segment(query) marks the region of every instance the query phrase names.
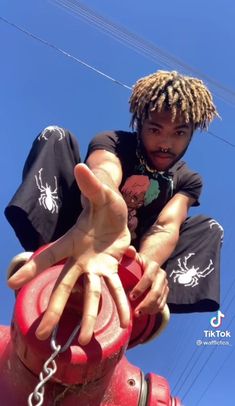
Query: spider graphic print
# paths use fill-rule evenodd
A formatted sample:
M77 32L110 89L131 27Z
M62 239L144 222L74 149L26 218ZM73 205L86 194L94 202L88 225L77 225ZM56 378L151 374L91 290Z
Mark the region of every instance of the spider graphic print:
M195 255L195 253L190 253L186 256L185 256L183 262L181 258L178 258L177 263L178 261L178 268L180 269L173 270L170 275L171 278L173 278L174 283L178 283L187 287L194 287L198 285L199 285L199 280L208 276L214 269L213 261L210 259L208 266L204 269L200 271L200 268L193 265L189 268L188 262L191 257Z
M56 134L58 142L59 141L66 137L66 133L65 133L64 129L58 126L47 126L42 132L38 138L38 141L45 140L43 141L47 141L49 138L53 133Z
M221 243L223 243L224 237L224 232L223 228L216 220L212 219L211 219L207 222L209 222L209 226L211 230L214 226L218 228L221 232Z
M35 179L37 187L38 188L40 192L40 196L38 199L40 206L52 213L58 213L59 205L58 207L59 199L59 198L57 194L57 180L56 176L54 176L54 180L55 184L54 185L54 190L47 182L43 185L42 174L43 168L42 168L38 171L38 175L35 175Z

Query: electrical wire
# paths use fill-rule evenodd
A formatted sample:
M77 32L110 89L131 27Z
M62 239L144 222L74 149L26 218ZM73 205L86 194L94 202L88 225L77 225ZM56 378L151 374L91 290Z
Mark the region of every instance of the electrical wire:
M185 373L187 375L183 382L183 383L178 390L180 390L195 368L203 354L201 352L193 368L192 367L189 374L188 370L190 366L190 365L193 361L194 356L197 354L198 350L197 346L191 355L191 358L186 360L185 366L182 371L180 375L177 378L177 380L172 390L174 392L181 381ZM235 298L235 293L230 300L226 306L226 301L228 297L229 299L230 292L234 291L235 285L235 277L231 282L223 297L223 299L221 303L221 308L226 310L223 310L225 314L227 313L231 305L231 304ZM174 369L175 369L178 364L179 366L179 360L181 360L181 354L179 351L179 357L175 360L174 364L174 368L172 365L170 372L168 373L171 374ZM183 337L183 343L185 343L185 334ZM231 238L228 238L229 243L231 242ZM231 222L231 229L233 228L233 224ZM230 263L232 259L232 256L230 256ZM232 214L231 212L230 218L232 218ZM227 263L228 268L229 267L229 263ZM192 333L192 328L191 331Z
M210 79L206 78L207 82L209 82L218 87L226 92L229 90L223 87L219 84L211 81ZM76 3L76 1L71 2L67 1L56 1L56 2L61 4L64 3L64 6L67 2L67 7L69 3ZM223 138L216 135L210 131L207 132L220 140L225 141ZM94 18L90 19L87 20L92 22L93 23L98 21L96 20L94 20ZM234 147L234 144L233 144L226 140L226 142L230 145ZM133 45L133 41L129 41L129 45ZM235 95L234 91L229 93L232 94L233 97ZM80 17L84 17L80 11ZM121 39L123 40L123 37L120 36L120 34L118 39L122 38ZM199 372L201 372L203 368L203 365L202 367ZM213 355L213 351L210 355L211 356ZM187 393L183 396L186 396L188 392L185 392ZM87 19L87 17L85 14L85 18ZM190 68L190 71L192 71L192 68ZM77 1L78 4L81 2ZM195 365L195 363L193 367L194 369ZM162 61L165 62L166 64L166 61ZM202 77L201 73L200 76ZM75 11L74 8L73 11ZM111 33L114 34L114 32ZM197 74L199 73L197 72L196 72ZM220 97L222 96L220 95L219 95ZM136 45L135 43L134 45ZM169 66L168 64L167 66ZM104 27L103 28L104 30ZM184 67L185 69L185 66ZM198 362L198 359L197 360ZM207 360L206 361L207 363Z
M196 347L191 355L190 359L186 361L186 366L181 373L172 389L172 392L176 392L176 388L178 393L186 382L192 372L195 367L195 366L200 359L202 353L201 352L195 363L193 363L194 357L197 353L199 349ZM192 362L192 366L193 365L188 374L188 367L189 367ZM186 371L186 379L185 377L183 381L181 381L185 373ZM181 387L177 389L177 386L181 383Z
M0 20L15 28L34 39L44 44L45 45L50 47L75 61L92 70L98 74L115 83L131 91L131 87L126 85L118 80L115 79L101 71L88 64L80 59L72 55L60 48L39 37L11 22L4 18L0 16ZM216 346L204 363L189 389L185 393L183 399L185 398L198 378L199 375L208 361L215 351ZM233 147L235 147L235 145L223 138L218 136L210 131L208 133L220 140L224 142ZM216 375L212 379L208 385L207 390L209 386L214 380L218 373L216 371ZM193 358L194 354L193 354L188 364L189 364ZM199 400L203 397L203 393L202 396ZM235 298L233 296L232 300ZM224 362L223 366L226 363Z
M207 133L211 135L221 141L222 141L227 144L233 147L235 147L235 144L234 144L227 140L222 137L221 137L217 135L213 132L209 130L207 130Z
M182 400L183 402L191 390L193 386L194 386L198 379L198 378L205 367L208 363L210 359L215 352L218 348L218 346L215 346L211 352L209 354L205 361L202 365L197 374L194 378L191 385L188 388L182 396ZM234 315L230 322L225 328L227 331L230 326L235 318L235 315ZM221 366L220 367L221 369ZM216 373L217 375L217 372ZM213 378L214 380L214 377Z
M94 27L95 24L98 28L107 33L119 41L124 42L128 45L146 56L155 57L153 51L157 52L158 62L159 64L159 59L164 65L172 67L172 63L174 68L178 65L185 70L195 73L201 77L206 79L207 82L221 90L226 92L234 97L235 96L235 92L229 90L217 82L197 71L193 68L182 63L181 61L177 60L168 54L164 53L158 48L136 36L122 27L119 27L96 13L87 7L77 0L53 0L58 4L68 9L84 20L91 22ZM226 142L230 146L234 147L234 144L218 136L212 132L208 131L209 134L215 137L219 140ZM191 371L194 369L200 358L198 358ZM223 98L219 93L219 97Z
M199 349L200 348L196 347L191 355L190 359L186 361L186 365L181 374L179 375L177 380L172 390L172 392L174 392L181 382L180 388L177 389L179 392L183 386L190 377L190 376L193 372L196 366L200 360L203 354L204 353L200 352L199 356L194 364L193 361ZM234 278L231 283L224 296L223 300L221 304L221 308L224 308L224 313L227 314L230 307L235 298L235 292L233 295L226 306L225 308L225 304L226 300L230 293L233 289L235 286L235 278ZM191 363L193 363L193 367L192 366L189 372L189 368ZM185 374L187 375L186 376L183 381L184 382L181 381L184 375Z
M217 377L223 368L226 364L229 358L231 358L231 356L235 349L235 347L233 347L233 349L228 353L226 358L225 358L223 362L218 368L216 372L212 378L208 383L206 387L198 400L194 405L194 406L198 406L208 390L211 385Z
M227 299L232 291L234 292L235 282L235 277L231 282L225 294L224 295L223 300L221 304L221 308L222 308L224 313L227 314L232 305L233 300L234 301L235 297L235 293L234 293L225 307L225 302L226 304ZM206 366L207 362L208 362L215 352L215 348L204 363L202 369ZM195 363L194 368L191 368L190 372L184 382L185 383L187 379L188 379L195 368L196 364ZM179 383L187 368L186 368L181 375L178 380L175 386L176 387ZM218 373L216 371L215 376L213 376L210 382L210 386L211 385ZM197 364L198 362L203 354L204 353L200 353L199 355L199 359L197 360ZM227 327L228 328L231 324L234 318L233 316L233 319L232 319ZM191 358L192 359L197 350L196 348ZM226 361L221 365L220 366L220 371L223 366ZM191 390L192 388L196 381L193 381L193 383L191 386ZM190 365L191 360L186 364L186 365ZM205 394L209 387L209 383L205 392ZM231 242L231 238L228 238L229 242ZM183 385L183 383L180 388L181 389ZM231 261L231 256L230 258L230 263ZM197 403L198 404L194 406L196 406L199 404ZM229 217L232 218L232 216ZM202 396L200 399L201 400Z
M19 26L0 16L0 20L15 28L20 31L34 39L51 48L61 53L65 56L71 59L92 70L98 74L125 88L131 91L131 87L124 84L94 67L91 65L78 58L58 47L39 37L35 35L29 31Z
M186 376L177 390L179 392L185 384L186 382L190 377L195 369L203 354L201 351L195 363L193 363L194 356L194 354L195 356L199 349L200 348L196 347L187 363L187 367L182 372L172 390L172 392L174 392L179 384L185 372L186 372ZM212 356L215 352L217 348L218 347L214 347L205 361L202 365L199 372L194 379L188 390L187 389L184 395L183 394L182 400L183 400L195 384L200 374ZM224 311L225 315L227 312L235 298L235 293L230 300ZM227 326L225 326L225 330L226 328L227 330L232 323L235 317L234 315L233 317ZM192 362L192 367L191 367L189 372L187 371L188 367ZM234 284L235 282L235 278L233 282Z
M195 357L195 356L198 352L200 348L196 347L191 355L190 359L187 361L186 366L178 378L173 388L172 387L172 392L176 391L176 390L180 383L180 387L177 390L179 392L185 384L192 374L194 372L195 368L202 357L203 353L201 351L195 363L193 361ZM235 298L235 293L230 300L224 311L225 315L227 313L232 303ZM210 357L212 356L216 348L215 346L211 352L211 356ZM229 289L226 294L223 301L225 300L228 293L229 293L230 289ZM231 286L235 285L235 279L234 279L231 285ZM181 381L184 375L185 373L186 375L183 381ZM192 366L189 371L189 368L190 364L192 364ZM235 316L234 316L230 323L228 324L230 325ZM205 366L207 362L207 360L203 365ZM202 339L203 341L203 336Z
M98 69L78 58L74 56L66 51L47 41L27 30L14 23L11 22L5 18L1 16L0 15L0 20L5 23L18 30L35 40L36 40L45 45L51 48L67 57L80 64L111 81L114 83L119 85L126 89L131 90L132 88L133 87L127 85L116 79L110 76ZM224 138L218 136L212 132L208 131L209 134L221 141L234 148L235 148L235 144L232 143Z
M179 367L179 362L181 359L181 355L186 347L193 333L197 326L196 325L192 325L191 318L188 318L188 319L185 324L185 321L182 330L182 321L181 323L179 319L178 321L178 326L176 327L180 327L174 333L174 343L178 343L174 346L174 355L171 359L171 361L168 365L168 370L167 368L166 376L167 376L169 380L173 375L176 369L177 370L179 371L178 365Z
M193 74L195 74L203 79L214 88L214 94L230 104L235 105L235 91L228 88L219 82L215 80L177 58L161 49L152 43L129 31L124 27L114 23L86 6L78 0L50 0L51 2L56 4L63 8L67 11L84 20L90 24L93 28L97 28L117 40L152 60L165 66L184 71Z
M191 368L189 373L188 374L188 370L193 359L197 352L198 348L196 347L189 361L187 361L186 365L178 379L173 389L174 390L179 384L181 380L185 373L187 374L186 379L183 380L185 381L181 385L179 390L182 388L185 383L190 377L190 376L194 371L197 365L203 354L202 352L200 353L198 358L193 368ZM235 277L231 282L224 296L221 304L221 308L222 308L224 313L227 314L235 298L235 294L234 294L226 305L227 298L229 298L230 292L234 291L235 283ZM205 366L208 359L203 365ZM230 255L230 263L231 261L232 255L231 257ZM231 242L231 240L229 237L229 242ZM231 229L233 225L231 223ZM229 265L227 262L227 266L229 267ZM212 356L214 352L215 351L210 355ZM229 217L232 218L232 215Z

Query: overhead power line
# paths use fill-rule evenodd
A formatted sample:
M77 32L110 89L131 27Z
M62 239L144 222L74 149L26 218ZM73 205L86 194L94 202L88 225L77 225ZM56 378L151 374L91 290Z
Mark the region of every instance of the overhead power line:
M181 383L180 387L177 390L178 393L182 388L186 386L185 384L193 373L200 359L202 358L203 352L201 351L197 357L195 363L193 360L194 356L198 353L199 348L197 347L196 347L187 363L187 365L179 377L175 385L172 390L173 393L175 391L177 386ZM206 359L203 363L199 371L194 378L192 382L187 389L182 397L182 400L184 400L191 390L196 383L203 370L208 363L210 359L217 349L219 347L215 346L213 348ZM224 310L224 313L227 314L230 307L235 298L235 292L234 294ZM235 318L235 316L234 315L226 327L225 325L225 330L228 330L232 323ZM182 378L185 373L185 377L183 381L182 382ZM188 370L191 363L192 365L190 369L191 370ZM211 382L212 383L215 378L213 378ZM203 336L201 340L204 340ZM224 367L224 363L223 361L223 365ZM217 373L216 371L215 376ZM222 364L221 367L222 369Z
M214 94L223 100L235 106L235 92L209 76L203 73L155 45L151 42L144 39L132 32L97 13L97 12L86 6L79 0L49 0L54 3L55 3L67 11L91 25L94 28L96 28L144 56L162 66L168 67L178 70L184 71L185 73L194 74L206 81L209 86L214 89Z
M91 25L101 30L107 34L141 54L158 63L177 70L182 70L191 74L195 74L206 81L214 89L214 93L223 100L234 105L235 99L235 92L227 88L220 83L203 74L195 69L168 54L134 34L104 18L85 6L78 0L53 0L58 4L82 19L86 21ZM202 366L193 383L185 393L183 399L185 398L198 378L200 373L202 372L206 364L215 351L215 347L204 364ZM224 141L231 145L231 143L216 135L210 131L207 132L221 141ZM200 357L199 357L194 364L190 371L189 375L191 374ZM221 368L225 365L227 358L221 366ZM206 391L200 397L199 401L201 400ZM212 383L216 376L209 382ZM185 379L180 388L185 384ZM218 369L217 374L220 373Z
M212 351L211 351L201 367L198 371L191 384L182 396L182 400L183 402L191 390L193 386L194 386L206 365L208 365L209 360L218 348L218 346L214 346ZM235 318L235 316L233 316L233 317L229 323L225 328L227 331L230 326ZM213 376L212 380L210 381L210 385L218 374L218 370L217 372L216 370L215 377ZM223 362L219 369L220 371L222 367L223 366L225 365L224 359ZM232 352L231 350L230 354L231 356L231 352ZM204 395L206 392L203 394Z
M217 377L221 372L223 368L226 364L229 359L231 359L231 357L235 349L235 347L232 347L234 348L230 351L228 353L226 358L224 358L223 363L220 365L219 366L216 372L212 377L210 381L208 383L206 387L202 393L200 397L194 405L195 406L200 406L202 398L204 397L208 390L211 385Z
M185 384L193 373L203 355L203 353L201 350L198 356L199 347L195 347L195 348L190 358L187 362L185 367L182 372L179 376L173 388L172 387L172 392L176 392L176 388L178 393L185 385ZM217 347L214 347L206 360L203 364L202 369L201 367L200 372L202 371L211 357L214 353ZM230 307L235 298L235 292L227 305L224 310L224 313L227 314ZM190 391L195 384L198 378L199 374L198 374L190 386ZM226 328L227 330L229 326L230 326L233 321L235 317L235 316L234 316L229 323ZM229 293L229 291L228 290L223 300L223 304L225 300ZM233 286L235 284L235 280L234 278L231 285ZM184 396L189 393L189 390L187 390L185 395ZM196 359L195 355L198 355ZM204 340L203 336L201 339ZM180 386L179 385L181 386L178 388L176 387ZM184 375L184 380L183 378Z
M1 20L34 39L64 55L65 56L70 58L76 62L90 69L96 73L117 84L131 91L131 87L127 85L97 69L87 63L58 47L39 37L11 22L2 17L0 17L0 21ZM213 350L205 362L202 366L194 381L190 386L186 392L185 391L184 398L185 398L194 385L209 359L213 354L215 350L216 349ZM235 145L231 143L225 139L216 135L210 131L208 131L208 133L220 140L224 142L233 147L235 147ZM212 383L215 378L215 375L212 380L210 382ZM203 393L201 398L200 399L202 398L204 393ZM193 371L190 371L190 375L191 373ZM224 362L223 365L225 364ZM177 386L178 382L176 385Z
M111 81L116 84L120 85L126 89L130 90L133 89L129 86L110 76L89 64L85 62L79 58L76 57L66 51L47 41L37 36L31 32L21 27L0 16L0 20L9 25L20 31L33 39L53 49L67 57L80 64ZM235 148L235 144L232 143L224 138L221 137L217 135L210 131L208 131L209 134L230 146Z
M29 31L19 26L0 16L0 20L15 28L20 31L34 39L51 48L57 51L67 57L72 59L73 60L92 70L98 74L105 77L105 78L110 80L119 85L131 91L131 87L124 84L110 76L101 71L87 63L80 59L67 52L62 49L35 35Z

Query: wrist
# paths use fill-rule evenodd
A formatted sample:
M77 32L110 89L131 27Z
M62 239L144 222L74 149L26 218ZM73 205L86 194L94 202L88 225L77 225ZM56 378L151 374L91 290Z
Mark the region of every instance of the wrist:
M160 266L158 261L155 254L154 256L147 252L147 253L145 252L140 250L138 254L139 254L141 261L141 262L146 263L151 262L149 261L154 262L155 262L156 265Z

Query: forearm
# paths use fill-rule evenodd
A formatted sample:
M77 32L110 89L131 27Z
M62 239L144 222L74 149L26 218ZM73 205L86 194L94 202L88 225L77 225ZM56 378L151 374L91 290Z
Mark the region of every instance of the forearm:
M165 227L155 223L145 234L142 238L140 244L139 252L145 255L149 258L157 262L160 266L166 262L174 250L178 241L179 235L179 230L175 227L171 226Z

